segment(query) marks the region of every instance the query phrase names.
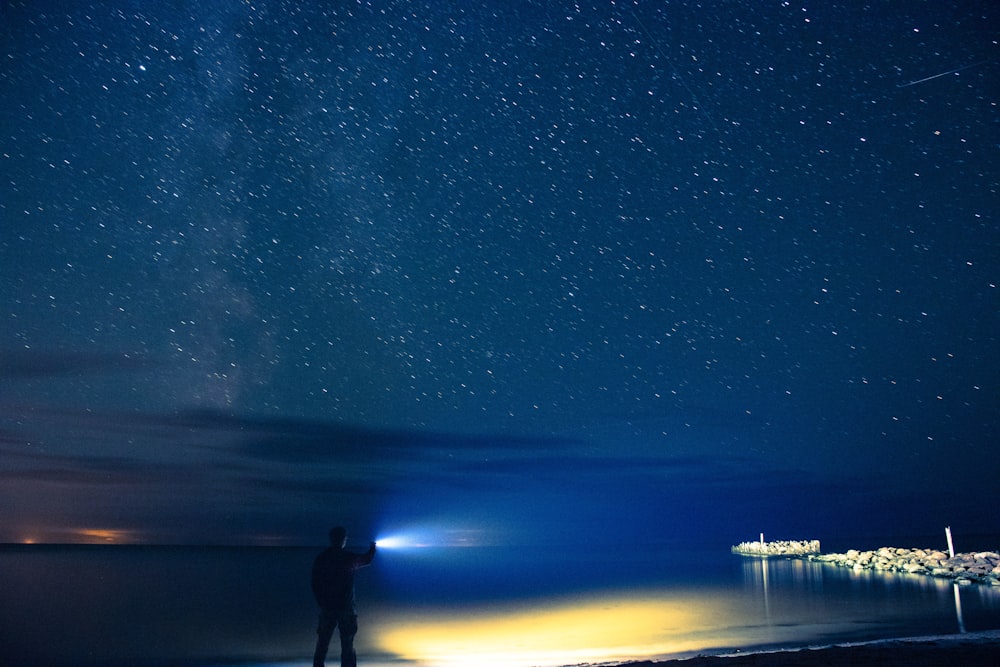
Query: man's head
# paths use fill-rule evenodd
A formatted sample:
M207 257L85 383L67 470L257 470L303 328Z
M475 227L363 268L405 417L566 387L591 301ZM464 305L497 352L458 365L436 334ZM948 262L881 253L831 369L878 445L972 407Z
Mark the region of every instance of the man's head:
M337 526L330 530L329 535L330 544L336 547L343 548L346 544L347 536L347 532L345 528L341 526Z

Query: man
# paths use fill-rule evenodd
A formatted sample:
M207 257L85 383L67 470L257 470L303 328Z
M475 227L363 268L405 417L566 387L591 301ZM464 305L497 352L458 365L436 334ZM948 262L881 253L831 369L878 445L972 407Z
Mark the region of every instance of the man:
M320 609L316 646L314 656L314 667L324 667L325 659L334 629L339 626L341 645L341 667L356 667L356 656L353 643L358 627L355 605L354 571L370 564L376 552L376 542L372 542L365 554L357 554L345 550L347 535L346 529L338 526L330 530L329 537L331 546L318 555L313 564L311 582L313 592Z

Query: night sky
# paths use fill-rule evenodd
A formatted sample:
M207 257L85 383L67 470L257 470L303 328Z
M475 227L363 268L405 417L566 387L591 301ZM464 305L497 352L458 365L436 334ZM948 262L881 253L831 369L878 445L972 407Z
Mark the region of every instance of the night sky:
M466 543L735 543L765 533L776 538L892 537L915 534L999 532L1000 408L1000 8L995 2L709 2L597 1L67 2L24 0L0 4L0 541L321 544L330 525L344 522L358 539L413 525L435 526Z

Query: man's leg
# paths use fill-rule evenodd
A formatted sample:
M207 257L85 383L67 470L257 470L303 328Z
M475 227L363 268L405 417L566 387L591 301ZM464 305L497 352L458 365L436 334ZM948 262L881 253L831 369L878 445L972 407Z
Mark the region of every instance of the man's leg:
M353 642L358 629L357 615L342 616L339 620L341 647L341 663L342 667L356 667L357 660Z
M332 635L337 624L337 620L334 615L321 611L317 629L317 638L313 663L314 667L324 667L325 661Z

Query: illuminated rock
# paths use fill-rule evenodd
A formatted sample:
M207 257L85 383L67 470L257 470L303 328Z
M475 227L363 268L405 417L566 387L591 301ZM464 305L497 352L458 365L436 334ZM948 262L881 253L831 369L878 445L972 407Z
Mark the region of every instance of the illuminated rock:
M754 556L782 556L819 554L821 550L819 540L807 540L795 541L784 540L780 541L764 542L759 541L747 542L731 547L731 551L736 554Z
M809 555L808 559L849 568L857 572L868 570L925 575L950 579L956 583L986 583L1000 586L1000 554L994 551L958 554L952 558L940 551L935 550L883 547L877 550L867 551L849 550L842 554Z

